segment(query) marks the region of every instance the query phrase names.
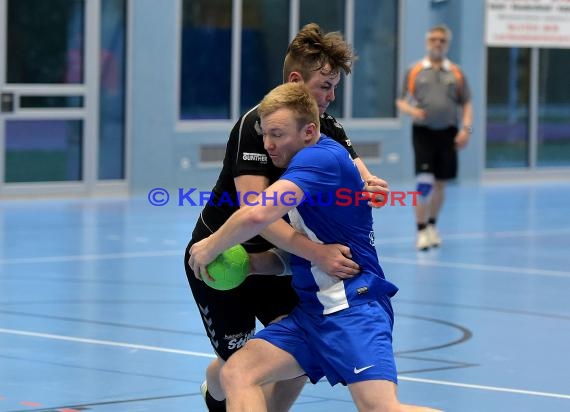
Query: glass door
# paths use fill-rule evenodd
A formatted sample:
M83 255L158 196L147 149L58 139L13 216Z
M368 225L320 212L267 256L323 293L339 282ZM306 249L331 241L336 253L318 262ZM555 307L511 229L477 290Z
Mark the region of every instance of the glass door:
M570 82L568 78L568 69L570 65L570 48L568 49L541 49L539 54L538 119L537 167L570 167Z
M486 168L518 168L530 166L529 149L530 72L530 48L500 48L494 47L488 49L487 82L487 95Z
M551 174L560 170L565 177L570 164L570 83L568 79L568 68L570 64L570 49L527 48L507 47L488 47L487 62L486 169L521 169L547 171Z
M101 23L109 24L105 12L111 9L116 16L115 4L124 5L124 0L0 0L0 50L5 50L0 56L0 194L91 193L103 179L108 184L110 179L124 187L124 60L125 8L119 9L119 17L123 19L120 68L115 58L113 67L114 81L112 85L116 89L113 96L120 95L119 106L110 118L121 120L110 127L100 121L100 103L108 104L108 95L101 88L108 86L109 67L113 56L101 52L105 40L101 34ZM114 155L110 174L100 169L99 152L112 147ZM102 65L106 76L102 83ZM109 144L109 134L114 141Z

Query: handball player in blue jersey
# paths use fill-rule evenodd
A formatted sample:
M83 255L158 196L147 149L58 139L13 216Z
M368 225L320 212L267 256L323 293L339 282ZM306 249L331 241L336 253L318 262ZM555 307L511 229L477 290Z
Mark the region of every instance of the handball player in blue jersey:
M266 405L261 386L268 383L291 379L306 374L313 383L326 376L332 386L338 383L347 384L359 411L431 410L426 408L399 404L396 394L397 375L392 346L393 313L390 299L399 289L386 279L380 266L374 244L372 211L367 204L368 196L364 195L364 183L352 159L340 144L320 133L318 107L309 90L302 84L289 83L279 86L266 95L258 107L265 148L276 167L287 168L283 175L247 206L241 207L214 233L190 247L189 263L197 277L208 276L206 266L223 250L263 232L264 228L276 221L282 222L279 235L269 240L285 251L294 237L305 236L318 243L337 243L349 246L353 259L361 267L359 276L340 278L327 275L310 262L299 257L291 256L292 284L299 297L299 303L290 315L260 331L229 359L222 369L222 384L226 395L228 411L265 411ZM291 226L279 218L289 213ZM340 188L343 194L342 198L335 198Z
M197 278L188 264L189 250L193 244L211 235L244 203L241 198L248 193L260 193L279 178L284 170L274 165L265 149L256 105L237 120L230 134L221 170L210 199L201 212L185 251L184 263L186 275L206 333L217 356L206 368L206 379L200 387L209 412L225 412L225 397L219 379L219 372L226 360L242 347L255 332L256 320L265 326L292 311L299 300L291 285L291 276L264 276L290 273L279 262L288 263L288 256L268 241L273 225L265 229L263 237L258 235L242 244L250 255L250 271L256 275L249 276L239 287L226 291L215 290ZM336 92L343 76L349 75L356 56L340 32L325 32L314 22L303 27L289 44L283 64L283 82L302 83L309 89L319 108L321 131L341 144L354 160L368 191L379 195L377 206L389 189L385 181L372 175L354 149L342 125L326 111L335 100ZM350 250L345 246L337 244L320 245L305 238L298 238L295 244L291 244L295 254L310 260L327 273L340 277L358 274L358 266L350 258ZM264 386L268 408L275 412L287 411L306 383L305 377Z

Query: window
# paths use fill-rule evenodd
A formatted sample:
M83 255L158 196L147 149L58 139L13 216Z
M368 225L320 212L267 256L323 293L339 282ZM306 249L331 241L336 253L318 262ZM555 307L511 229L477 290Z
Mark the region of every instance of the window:
M530 49L514 48L488 48L487 89L487 114L486 167L496 168L525 167L529 165L529 141Z
M182 10L181 57L181 66L180 115L181 119L225 119L230 118L231 63L231 40L232 0L184 0Z
M336 100L330 107L330 113L337 117L350 118L380 118L397 116L394 103L396 97L397 67L398 0L362 0L351 2L344 0L329 0L324 8L322 0L181 0L179 121L204 120L234 120L258 102L269 90L282 82L282 63L291 34L308 22L316 22L326 31L341 31L353 45L359 58L350 77L340 83L336 95ZM353 16L351 21L347 21L347 16ZM347 11L347 4L354 9ZM242 5L237 11L235 5Z
M6 54L7 58L7 83L34 84L79 84L83 82L84 70L83 64L84 48L83 40L84 8L82 1L56 0L49 2L38 0L8 1L7 35L8 39Z
M570 165L570 121L568 115L570 108L568 97L570 93L570 84L567 80L567 68L570 63L570 49L513 48L494 47L488 48L487 91L487 121L486 168L526 168L565 167Z
M397 65L398 1L359 0L355 2L354 45L359 59L356 63L353 80L354 88L352 117L359 118L397 117L395 102L397 90Z
M245 112L258 103L269 90L282 83L283 79L282 66L286 48L289 42L289 0L243 0L241 65L240 100L240 114Z
M5 140L5 183L42 182L78 181L83 178L82 164L81 160L83 153L83 122L79 120L10 120L6 121Z
M327 0L327 7L323 7L322 1L318 0L304 0L300 2L300 27L311 22L316 22L325 32L334 31L339 31L343 33L345 37L347 35L344 24L344 20L345 0ZM345 80L344 78L339 84L335 92L335 101L329 107L327 112L336 117L343 117Z
M540 53L538 105L538 125L537 166L570 166L570 104L569 100L570 92L570 83L568 79L568 67L570 67L570 49L541 49Z
M101 21L100 42L101 46L100 59L99 140L98 179L103 180L125 179L125 90L126 58L125 54L127 30L127 7L126 0L106 0L101 3Z

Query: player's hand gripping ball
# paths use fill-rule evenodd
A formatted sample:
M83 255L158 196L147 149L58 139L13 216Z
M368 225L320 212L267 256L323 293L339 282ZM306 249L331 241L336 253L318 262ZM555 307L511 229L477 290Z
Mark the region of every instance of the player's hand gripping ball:
M218 290L227 290L232 289L238 286L244 281L248 274L249 270L249 256L245 249L239 244L227 249L217 256L215 260L210 263L207 267L207 271L215 281L211 281L205 277L203 279L206 284L211 287Z

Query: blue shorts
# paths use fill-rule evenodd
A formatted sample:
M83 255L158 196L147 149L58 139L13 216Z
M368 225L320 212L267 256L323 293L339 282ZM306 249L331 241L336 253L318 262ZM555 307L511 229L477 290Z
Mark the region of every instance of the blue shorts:
M289 315L281 321L271 324L256 334L254 338L263 339L289 353L296 359L311 381L315 383L325 376L331 385L341 383L345 385L366 380L386 380L397 383L397 375L392 345L393 312L389 299L387 298L379 302L374 301L351 307L328 315L305 313L298 307Z

